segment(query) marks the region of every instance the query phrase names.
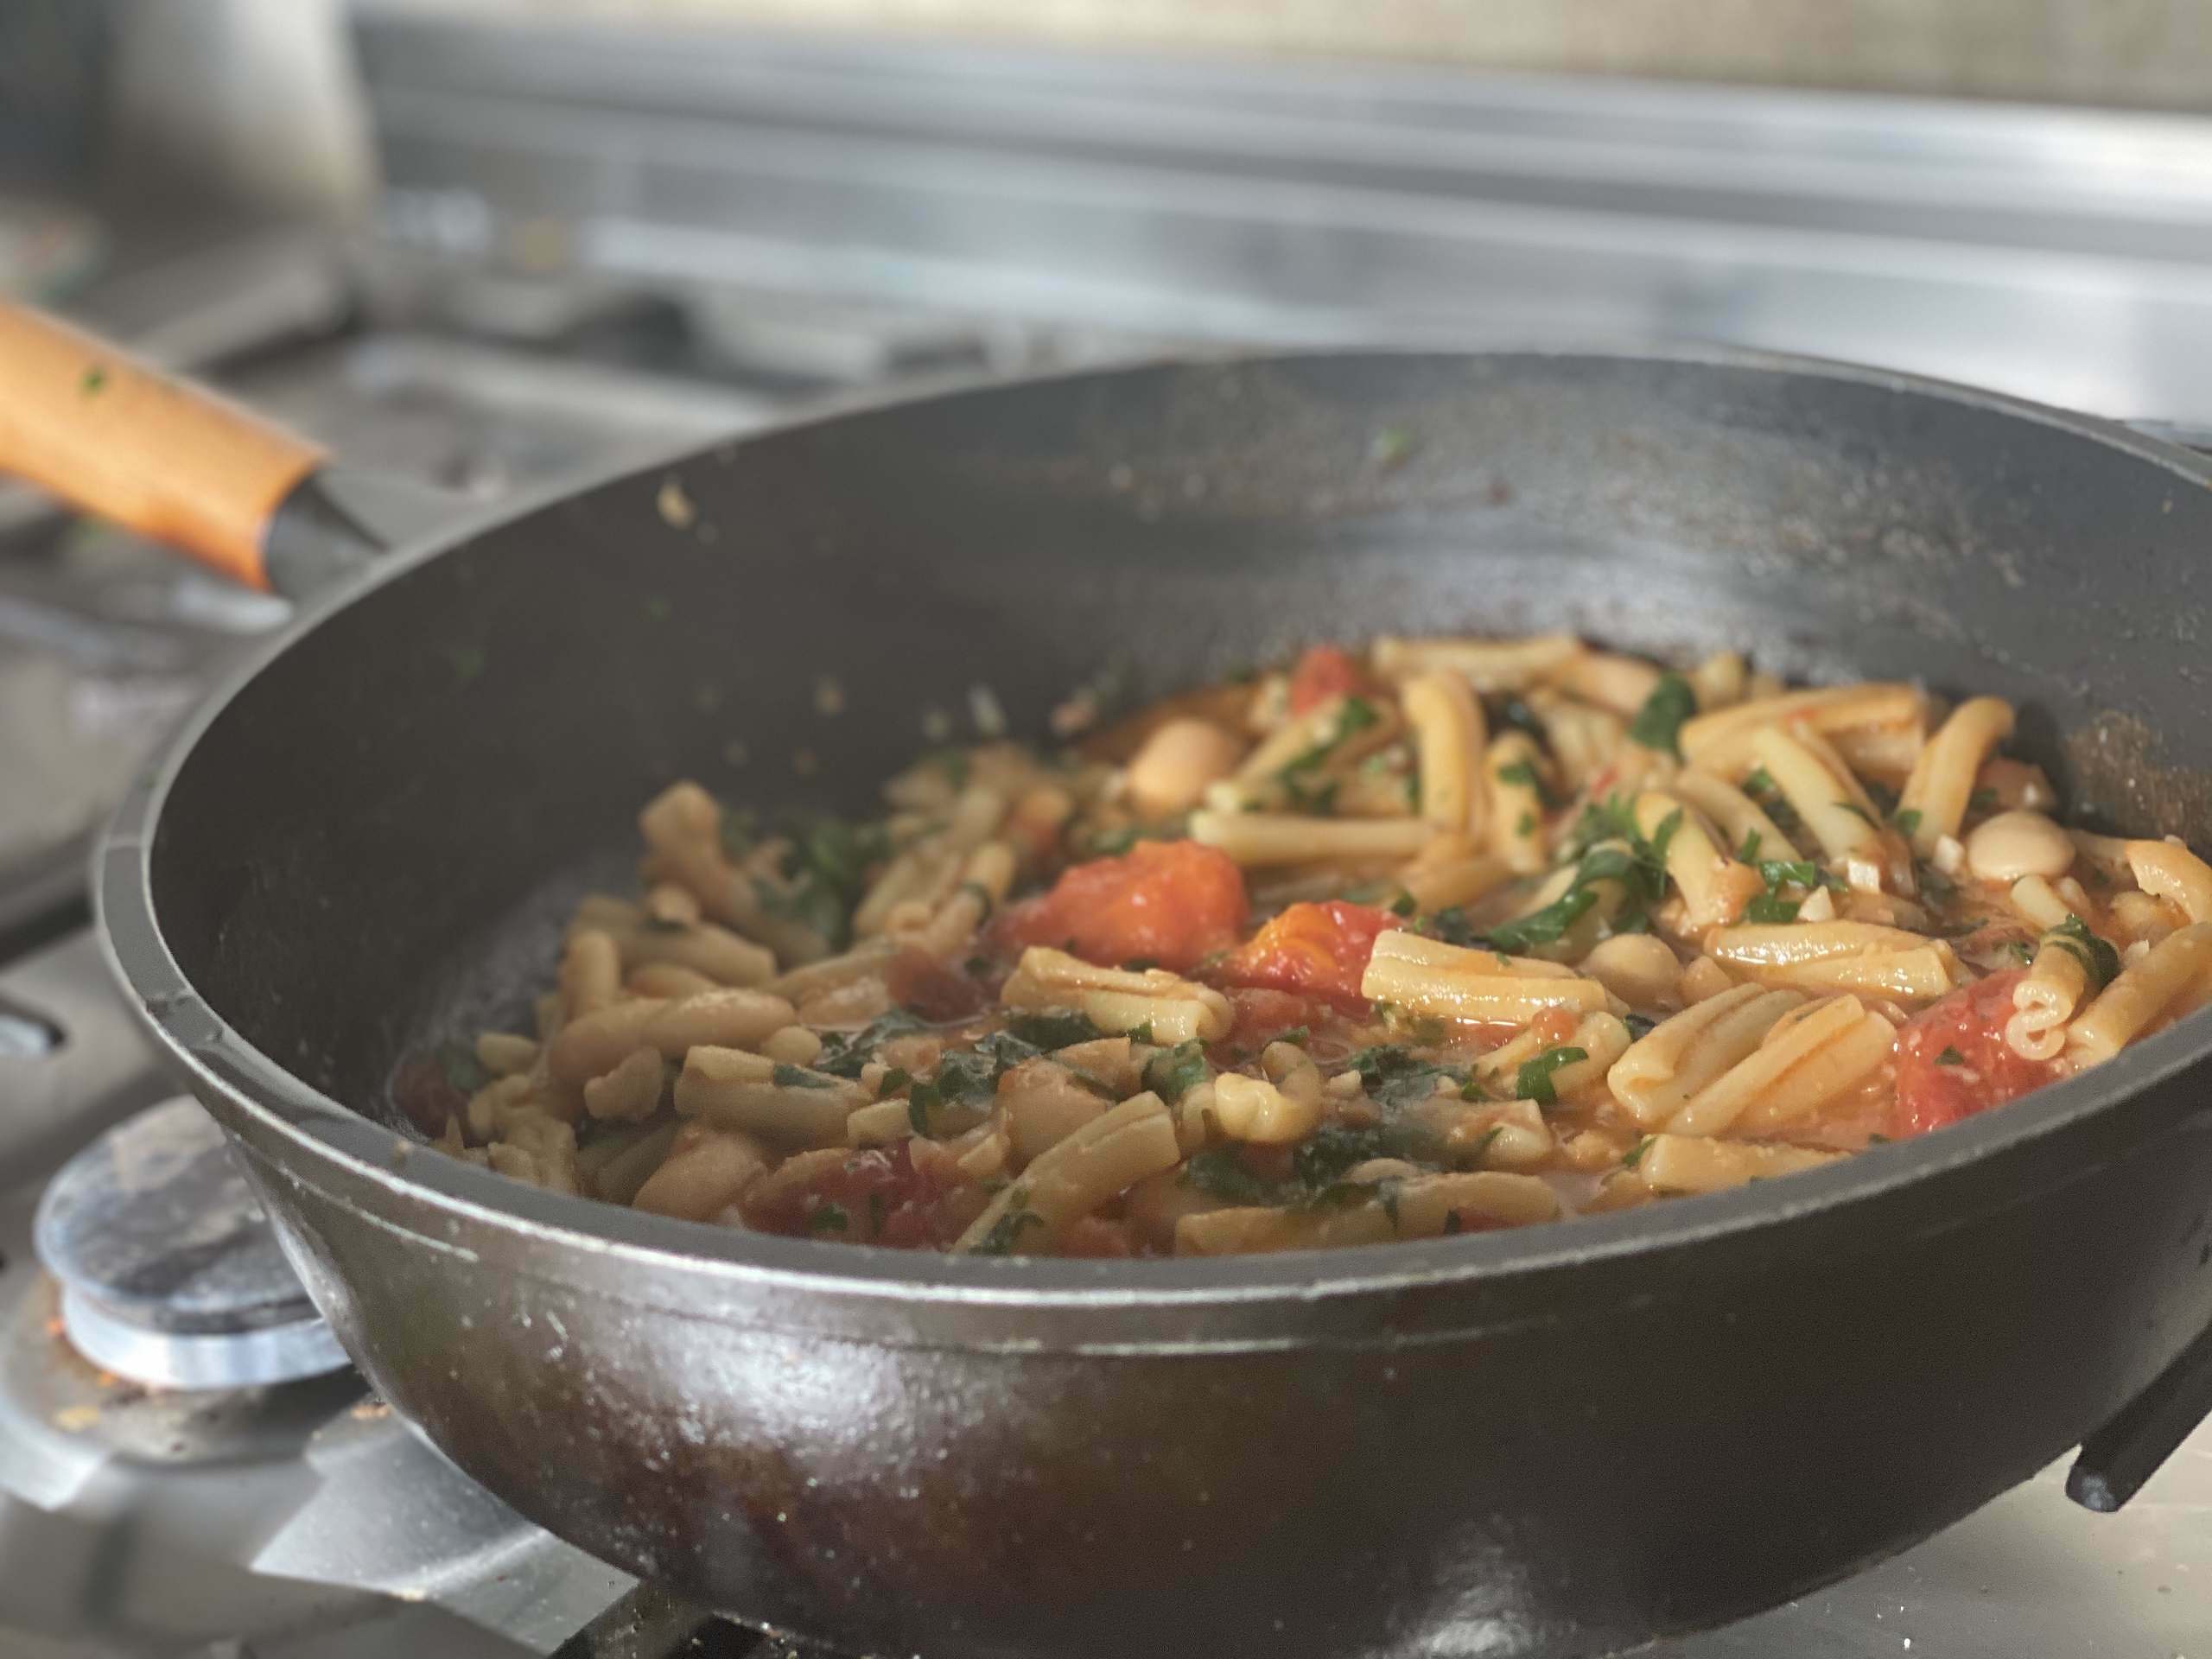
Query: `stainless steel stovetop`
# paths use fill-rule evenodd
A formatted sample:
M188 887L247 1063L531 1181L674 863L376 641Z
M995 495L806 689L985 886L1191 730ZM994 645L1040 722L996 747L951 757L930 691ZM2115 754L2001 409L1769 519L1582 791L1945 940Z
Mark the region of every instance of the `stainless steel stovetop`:
M2203 416L2166 396L2212 354L2212 284L2190 264L2188 233L2212 216L2212 145L2162 128L2113 137L2059 181L2079 245L2039 271L1987 225L1949 266L1928 251L1876 270L1901 245L1863 224L1790 241L1794 181L1840 201L1913 173L1912 214L1937 222L1943 189L1983 191L2024 143L2016 111L1983 129L1924 119L1891 144L1866 121L1762 102L1694 111L1638 93L1605 126L1557 89L1512 88L1476 119L1412 82L1287 110L1270 90L1183 78L1179 115L1130 108L1095 67L1063 79L996 60L969 76L938 61L893 85L817 48L768 52L741 73L684 60L753 143L706 143L699 85L683 111L626 110L625 65L594 48L571 74L557 45L509 54L472 35L448 51L412 21L367 39L392 182L385 245L373 257L315 238L238 238L87 296L98 319L190 362L362 463L481 499L689 446L855 389L1115 354L1193 339L1440 338L1447 325L1414 280L1460 281L1408 219L1363 211L1357 191L1405 210L1405 156L1351 118L1419 105L1424 177L1457 168L1515 200L1484 224L1515 251L1467 268L1522 288L1495 314L1541 329L1552 254L1610 272L1608 293L1653 321L1692 292L1699 332L1832 349L1961 372L2013 324L1959 293L2018 278L2031 315L2063 293L2073 323L2039 387L2031 362L2001 365L2016 390L2108 395L2111 414ZM110 1127L172 1094L109 987L80 909L82 846L127 774L229 653L285 615L0 486L0 1655L375 1658L387 1655L773 1655L786 1649L663 1602L523 1521L448 1465L347 1374L246 1390L150 1389L99 1371L62 1338L57 1288L29 1246L35 1209L56 1170ZM1891 1562L1742 1625L1649 1649L1662 1659L2041 1658L2212 1659L2212 1427L2200 1431L2118 1516L2091 1516L2066 1501L2056 1468ZM1302 166L1337 143L1343 168L1298 205L1281 188L1116 189L1168 150L1193 175L1210 142L1259 171L1294 137ZM897 214L874 242L834 216L884 168L942 196L957 249L897 247ZM654 168L682 165L775 206L769 232L710 236L665 222ZM1760 137L1758 226L1723 234L1719 155ZM1088 286L1046 257L1096 252L1040 216L1073 200L1124 231ZM561 168L593 121L635 162L636 200L587 171L570 200ZM1313 261L1238 265L1260 208L1312 229ZM961 124L995 130L1020 160L1003 177L969 144L950 169L924 163ZM2175 187L2163 199L2104 190L2134 157ZM1617 202L1586 171L1600 151L1643 182ZM1064 124L1050 145L1018 143L1027 94ZM766 199L739 188L766 168L824 188ZM2124 283L2089 269L2101 226L2125 242ZM563 255L550 275L498 255L508 236ZM1694 194L1702 218L1667 242L1668 189ZM1913 310L1899 269L1950 294L1952 309ZM1027 239L1017 257L990 243L984 198ZM588 82L591 108L550 124L531 99L575 99ZM751 286L709 287L700 265L738 263ZM1826 268L1810 285L1783 271L1783 246ZM473 64L498 79L506 113L467 79ZM1726 267L1742 317L1708 305ZM1518 199L1561 168L1549 206ZM872 137L830 131L848 104ZM1185 236L1192 225L1242 227L1227 241ZM1544 132L1572 116L1575 137L1550 150ZM1697 130L1697 145L1669 147L1669 122ZM1607 252L1611 226L1646 265ZM1573 324L1587 289L1560 290Z

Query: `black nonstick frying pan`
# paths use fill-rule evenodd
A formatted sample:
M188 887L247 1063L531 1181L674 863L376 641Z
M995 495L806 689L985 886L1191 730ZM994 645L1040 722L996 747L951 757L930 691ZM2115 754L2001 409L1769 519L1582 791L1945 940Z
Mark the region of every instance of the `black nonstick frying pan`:
M2212 470L2182 450L2089 420L1883 372L1705 350L1644 354L1345 355L1147 365L967 392L822 419L721 447L400 553L319 599L190 723L121 810L97 873L103 920L123 977L197 1094L237 1141L315 1298L375 1385L456 1462L526 1515L599 1555L732 1613L853 1648L947 1656L1597 1654L1772 1605L1942 1528L2117 1417L2084 1487L2117 1502L2200 1406L2212 1292L2212 1020L2178 1025L2089 1074L1958 1127L1770 1185L1543 1228L1323 1255L1124 1262L926 1258L682 1224L517 1186L425 1148L385 1104L399 1054L521 1004L569 897L629 847L637 805L680 774L734 798L855 807L921 743L920 715L987 685L1020 728L1102 673L1140 698L1319 637L1567 627L1660 653L1738 644L1785 674L1910 677L2013 699L2028 752L2087 819L2212 842ZM128 484L139 519L292 582L345 563L355 542L307 452L183 405L97 348L15 317L0 334L0 454L113 512ZM822 676L842 686L842 714L816 712Z

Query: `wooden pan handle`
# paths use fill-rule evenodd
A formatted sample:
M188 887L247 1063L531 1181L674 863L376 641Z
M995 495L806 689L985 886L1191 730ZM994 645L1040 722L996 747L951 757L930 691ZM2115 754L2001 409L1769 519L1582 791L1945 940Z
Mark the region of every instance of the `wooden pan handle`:
M266 526L280 504L324 460L322 450L206 390L168 377L86 334L35 310L0 302L0 470L18 474L79 509L175 546L234 580L264 589L270 586L263 556Z

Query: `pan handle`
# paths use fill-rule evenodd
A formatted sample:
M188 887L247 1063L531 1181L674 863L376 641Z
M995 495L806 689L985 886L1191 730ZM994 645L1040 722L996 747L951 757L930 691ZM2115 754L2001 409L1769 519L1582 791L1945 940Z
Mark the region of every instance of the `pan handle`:
M266 421L207 389L169 376L110 344L38 310L0 301L0 471L17 473L78 509L175 547L226 576L255 588L300 598L358 569L390 543L334 484L322 448Z

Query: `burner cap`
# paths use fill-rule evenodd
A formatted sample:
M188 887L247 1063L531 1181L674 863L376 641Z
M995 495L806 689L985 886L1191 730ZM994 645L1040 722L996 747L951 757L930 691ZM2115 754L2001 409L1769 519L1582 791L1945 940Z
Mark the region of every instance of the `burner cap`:
M34 1231L36 1254L61 1284L64 1332L84 1357L117 1375L157 1386L211 1389L273 1384L327 1373L350 1363L283 1256L272 1228L214 1122L192 1099L179 1097L141 1112L84 1148L54 1176L41 1198Z

